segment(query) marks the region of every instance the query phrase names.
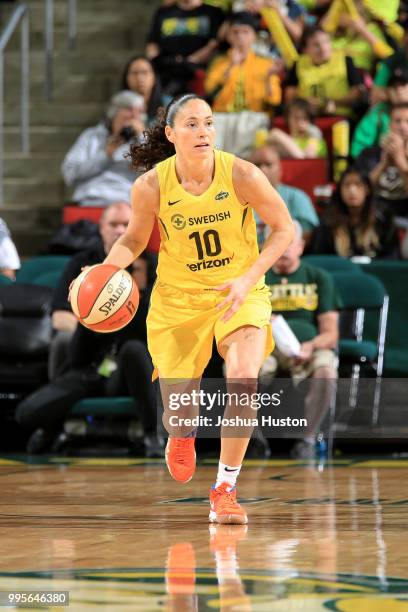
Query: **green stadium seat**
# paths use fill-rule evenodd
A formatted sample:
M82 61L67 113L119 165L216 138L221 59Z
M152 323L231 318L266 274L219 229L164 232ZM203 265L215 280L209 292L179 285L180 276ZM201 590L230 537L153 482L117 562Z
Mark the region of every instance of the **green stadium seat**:
M352 339L341 339L339 345L340 355L346 356L351 359L360 359L363 354L367 360L372 361L376 360L377 352L377 345L374 341L364 340L358 342Z
M61 275L70 258L69 256L57 255L45 255L34 257L23 262L21 268L17 271L16 280L19 283L23 283L34 284L37 278L44 274L55 271L58 271Z
M363 273L359 274L343 272L337 272L332 275L342 303L342 311L353 312L352 338L341 338L339 342L339 353L340 363L346 363L352 365L352 372L349 405L353 410L357 403L358 386L361 366L365 364L373 367L376 375L376 384L372 415L373 425L378 421L378 414L380 397L381 379L383 372L385 341L387 325L389 298L382 283L376 277ZM377 332L376 341L364 340L364 330L366 313L371 311L377 314Z
M56 288L61 277L61 270L56 269L51 271L43 273L38 276L33 280L32 284L38 285L45 286L55 289Z
M357 278L351 272L333 272L333 278L340 294L344 309L354 310L359 308L364 309L377 309L382 307L385 293L384 285L378 279L364 273L359 274Z
M322 268L330 272L348 272L361 273L362 271L360 266L354 263L350 259L334 255L322 255L306 255L301 258L303 262Z
M77 401L72 407L65 420L64 432L59 435L56 441L57 447L66 449L71 444L77 445L79 440L88 444L90 440L110 438L126 438L127 444L133 447L134 441L129 435L135 435L130 423L139 422L139 416L136 403L132 398L123 396L111 397L90 397Z
M112 417L112 416L120 418L125 417L133 417L137 416L137 408L133 399L129 397L100 397L98 398L89 398L83 399L75 403L71 409L69 415L71 417L85 417L89 416L98 417Z
M390 299L384 362L384 374L388 377L408 377L408 327L406 323L408 308L408 262L385 260L383 261L373 261L369 264L362 267L365 272L379 279L385 287ZM370 312L367 318L367 332L366 337L371 340L376 339L376 322Z

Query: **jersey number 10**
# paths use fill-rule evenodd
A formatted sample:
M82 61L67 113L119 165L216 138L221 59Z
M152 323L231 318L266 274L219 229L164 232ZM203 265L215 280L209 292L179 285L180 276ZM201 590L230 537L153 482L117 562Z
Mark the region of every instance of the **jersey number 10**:
M189 239L194 239L196 244L197 252L198 259L204 259L204 255L213 257L220 254L222 249L219 234L216 230L206 230L201 237L199 232L194 232L189 235ZM203 254L205 249L205 255Z

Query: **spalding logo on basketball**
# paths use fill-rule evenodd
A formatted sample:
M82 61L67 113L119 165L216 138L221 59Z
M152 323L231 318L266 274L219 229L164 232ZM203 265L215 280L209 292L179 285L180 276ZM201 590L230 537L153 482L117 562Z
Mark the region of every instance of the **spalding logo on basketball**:
M70 296L72 310L82 325L92 330L104 333L115 332L127 325L135 315L139 302L139 294L137 286L132 277L127 271L110 264L97 264L86 269L76 278L71 288Z

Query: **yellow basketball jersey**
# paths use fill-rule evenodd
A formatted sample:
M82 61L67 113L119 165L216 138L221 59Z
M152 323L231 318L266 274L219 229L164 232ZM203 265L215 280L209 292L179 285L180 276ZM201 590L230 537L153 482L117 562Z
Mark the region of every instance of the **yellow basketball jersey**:
M255 222L252 209L248 204L241 204L234 190L232 178L233 154L215 150L215 171L213 181L207 190L199 196L193 195L184 190L178 180L175 167L175 155L156 165L160 188L160 208L158 221L161 237L157 274L159 281L182 288L211 288L245 273L259 255Z
M312 97L318 97L328 99L346 96L350 88L348 83L346 59L344 51L340 50L334 50L329 60L320 65L315 65L307 54L301 54L296 65L299 95L305 98ZM348 106L337 108L339 114L346 115L350 115L352 111Z

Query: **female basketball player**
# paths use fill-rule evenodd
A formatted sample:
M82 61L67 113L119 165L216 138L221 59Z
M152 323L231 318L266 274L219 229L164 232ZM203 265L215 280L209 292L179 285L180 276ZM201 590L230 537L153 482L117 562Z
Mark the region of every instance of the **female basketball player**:
M132 159L134 167L150 169L135 181L132 191L132 217L126 232L115 244L104 262L125 268L145 249L156 217L159 223L161 238L157 275L147 322L149 350L160 382L165 410L164 421L169 431L169 394L175 390L190 390L199 388L201 376L210 358L214 336L219 351L225 362L227 380L250 381L253 389L263 360L272 351L273 345L270 329L270 302L263 275L275 262L294 238L294 229L285 204L261 171L251 164L222 151L214 150L215 133L211 108L198 96L188 94L173 100L167 108L161 122L150 129L145 144L132 147ZM250 437L222 437L220 461L216 481L210 492L210 521L222 523L247 523L246 513L236 500L235 485ZM189 482L195 471L194 431L181 426L178 434L169 436L166 451L166 460L171 476L181 482ZM253 208L272 231L260 255L258 251Z

